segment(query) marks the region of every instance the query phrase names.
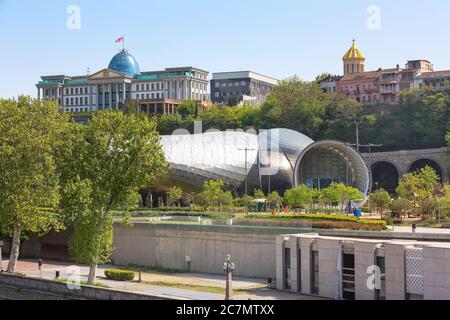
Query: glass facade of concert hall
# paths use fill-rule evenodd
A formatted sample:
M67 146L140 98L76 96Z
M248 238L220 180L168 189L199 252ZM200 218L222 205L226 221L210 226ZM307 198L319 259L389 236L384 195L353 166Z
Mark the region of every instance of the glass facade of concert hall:
M212 132L191 135L187 134L166 136L162 136L162 145L168 161L171 166L168 173L160 177L156 185L164 191L173 185L181 186L185 192L189 193L201 191L205 181L212 180L223 180L227 189L239 194L252 193L255 188L260 189L267 193L277 191L281 193L290 188L303 184L319 189L327 187L333 182L338 182L357 188L362 194L367 195L371 186L371 179L369 170L363 158L356 150L344 143L333 140L315 142L306 136L298 132L286 129L274 129L261 132L259 135L240 131Z

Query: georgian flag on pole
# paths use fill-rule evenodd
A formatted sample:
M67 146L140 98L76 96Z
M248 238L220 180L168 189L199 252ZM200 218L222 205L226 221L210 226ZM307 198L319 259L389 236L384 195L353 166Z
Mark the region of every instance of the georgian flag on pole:
M125 50L125 38L126 37L122 36L118 38L118 40L117 38L115 42L118 43L122 43L122 50Z

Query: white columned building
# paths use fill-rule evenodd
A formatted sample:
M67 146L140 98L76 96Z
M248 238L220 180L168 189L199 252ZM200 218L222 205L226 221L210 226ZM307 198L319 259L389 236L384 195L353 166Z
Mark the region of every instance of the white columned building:
M125 103L131 100L136 101L140 109L150 114L174 113L176 106L187 100L194 100L201 104L206 104L208 99L208 78L209 72L195 67L187 67L169 68L159 71L141 72L137 60L124 48L113 57L107 68L98 71L90 75L82 76L56 75L42 76L40 81L36 84L37 90L37 98L49 100L55 100L63 111L78 114L108 109L121 109Z

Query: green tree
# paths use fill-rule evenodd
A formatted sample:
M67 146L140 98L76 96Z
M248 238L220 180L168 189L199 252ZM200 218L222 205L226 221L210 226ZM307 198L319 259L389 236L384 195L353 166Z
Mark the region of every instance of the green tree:
M316 76L315 81L318 82L319 82L325 79L330 76L330 73L326 72L324 72Z
M47 101L35 100L28 97L19 97L18 100L0 100L0 224L3 230L12 235L12 245L7 272L14 272L19 254L21 235L28 232L33 233L44 234L53 229L58 230L63 227L61 218L55 211L59 201L58 184L55 156L55 152L63 142L61 138L69 120L58 112L57 104Z
M219 193L218 202L219 208L219 212L222 212L222 208L225 207L227 207L233 204L234 200L232 193L228 191L223 191Z
M231 193L224 190L224 182L221 180L212 180L204 182L204 186L203 191L200 195L200 200L201 198L206 207L219 207L219 211L222 212L222 206L227 206L233 204L233 197Z
M176 110L177 114L181 115L184 118L188 118L186 117L191 116L196 117L197 115L198 110L197 107L197 102L193 100L187 100L182 103L182 104L178 106Z
M176 205L174 204L179 204L179 202L182 198L183 192L181 188L175 186L171 188L170 189L168 193L169 206Z
M408 199L402 198L401 198L394 200L391 204L391 210L393 214L397 213L401 215L399 216L405 215L403 214L408 213L414 208L412 203Z
M431 197L423 200L421 204L420 210L421 216L427 218L425 219L429 219L435 217L439 209L440 204L437 198L435 197Z
M267 200L271 207L272 208L275 210L279 210L282 205L283 202L283 198L279 195L279 193L275 191L268 195Z
M309 187L305 185L300 186L286 191L284 198L285 203L289 205L291 208L298 209L303 209L307 210L311 206L313 202L313 196L312 191Z
M403 176L400 180L399 185L396 190L397 194L402 198L405 198L411 201L421 201L432 196L434 191L435 191L440 179L438 175L435 170L428 166L418 171L413 173L409 173Z
M384 211L389 207L392 201L392 200L388 192L383 189L380 189L375 192L371 194L370 199L373 205L377 208L378 208L378 212L380 213L382 218L383 218Z
M259 189L255 189L254 191L254 195L255 199L265 199L266 197L265 193L261 190Z
M69 249L70 253L77 263L84 263L90 266L88 282L92 284L95 279L97 265L108 261L112 248L113 219L112 214L113 209L135 206L138 201L137 191L139 187L150 184L158 173L164 172L168 166L161 145L155 122L146 116L126 115L116 111L103 111L95 114L88 126L73 125L71 134L66 137L69 147L65 148L59 163L61 174L62 197L61 208L68 220L72 221L74 232L69 241Z
M442 215L446 217L450 217L450 186L449 184L445 184L447 185L444 185L441 192L441 196L438 199L440 207L441 213Z
M255 198L251 196L247 195L245 195L240 199L241 205L245 207L245 212L247 215L248 211L248 208L254 204L255 202Z
M321 190L320 191L320 203L326 207L329 208L338 206L339 202L339 197L334 188L326 188Z
M347 205L350 201L354 201L359 202L363 200L364 196L357 189L352 187L346 186L343 184L333 183L327 188L328 190L324 193L326 194L328 193L330 197L336 200L340 205L341 210L343 213Z

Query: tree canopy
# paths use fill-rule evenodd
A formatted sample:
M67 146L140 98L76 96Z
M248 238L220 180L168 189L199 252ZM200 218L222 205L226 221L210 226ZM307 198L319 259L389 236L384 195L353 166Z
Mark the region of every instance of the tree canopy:
M60 183L62 188L61 210L65 213L67 219L72 222L74 231L69 243L69 251L78 263L85 263L91 265L88 283L93 283L97 264L107 262L112 249L112 231L113 223L112 210L119 208L130 208L137 205L139 201L137 192L139 187L150 184L154 179L156 174L165 171L168 166L161 145L155 122L146 116L126 115L117 111L103 111L95 114L89 125L83 126L74 124L71 133L67 137L67 146L62 154L60 163L61 171Z
M14 272L19 253L21 235L28 232L44 234L53 229L58 230L63 227L62 222L55 210L59 201L59 189L55 155L63 142L61 138L68 122L66 116L59 113L54 102L35 100L25 96L18 99L0 100L0 223L3 231L8 231L13 237L11 252L8 268L8 272Z

